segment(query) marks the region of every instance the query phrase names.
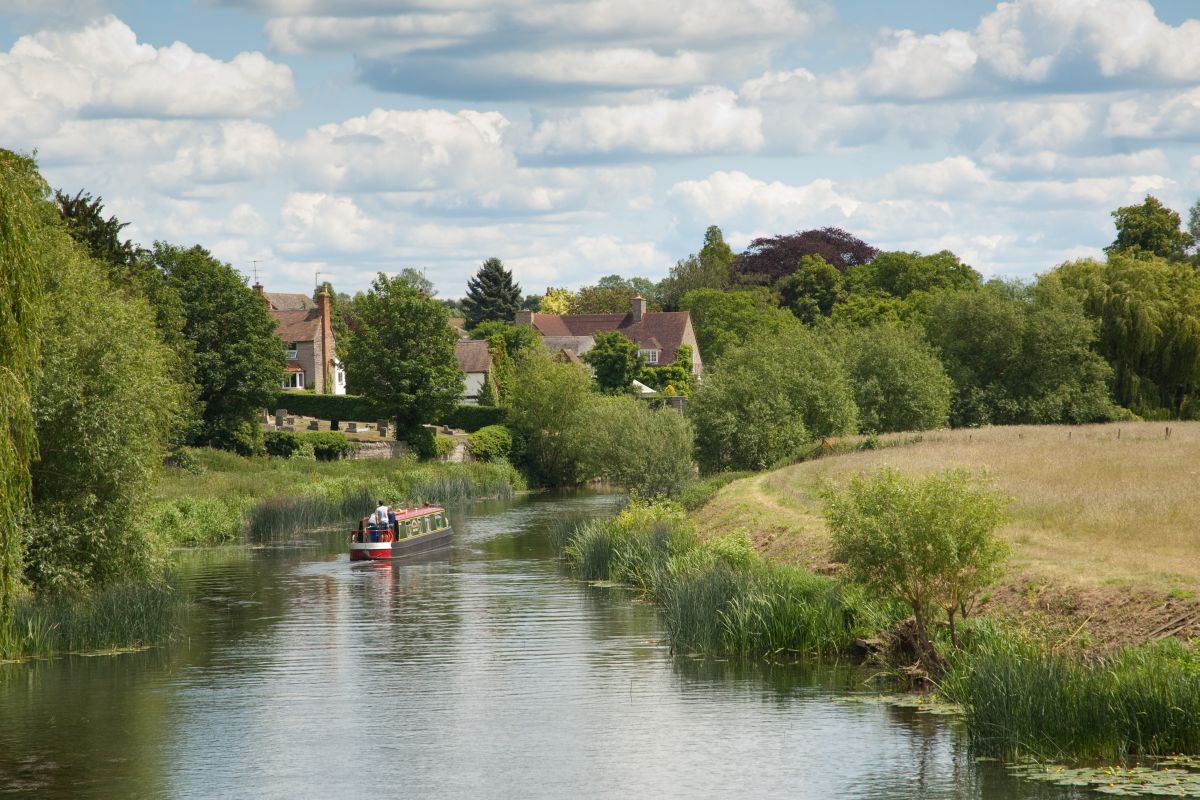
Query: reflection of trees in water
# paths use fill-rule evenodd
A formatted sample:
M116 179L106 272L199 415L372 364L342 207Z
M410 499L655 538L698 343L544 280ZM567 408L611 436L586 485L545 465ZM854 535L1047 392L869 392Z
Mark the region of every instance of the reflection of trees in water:
M169 662L162 650L100 657L68 656L45 662L0 666L0 795L11 791L36 798L74 798L84 794L80 787L119 787L126 797L166 796L168 784L160 749L162 741L171 734L170 693L150 690Z
M737 691L751 695L756 694L782 705L794 700L798 694L811 695L824 695L860 688L862 680L870 674L853 665L828 661L785 662L762 660L730 659L681 655L673 657L674 670L682 690L707 689L718 686L724 692Z

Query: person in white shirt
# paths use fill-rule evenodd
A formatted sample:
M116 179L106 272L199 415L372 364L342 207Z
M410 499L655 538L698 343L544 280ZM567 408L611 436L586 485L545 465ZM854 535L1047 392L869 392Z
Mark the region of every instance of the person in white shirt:
M382 529L390 529L389 518L389 508L382 500L378 500L378 506L374 512L374 516L377 526Z

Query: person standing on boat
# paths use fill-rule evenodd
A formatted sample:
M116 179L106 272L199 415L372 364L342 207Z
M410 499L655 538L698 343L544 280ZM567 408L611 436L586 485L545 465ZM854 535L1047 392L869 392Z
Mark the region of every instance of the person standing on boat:
M374 518L377 525L380 529L385 529L390 528L390 523L389 516L390 510L383 500L378 500L378 506L374 513Z

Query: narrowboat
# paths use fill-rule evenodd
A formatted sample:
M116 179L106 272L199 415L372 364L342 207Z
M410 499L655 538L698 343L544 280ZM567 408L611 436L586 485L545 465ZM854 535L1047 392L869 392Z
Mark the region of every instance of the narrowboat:
M445 510L434 505L414 508L395 509L395 523L388 526L378 527L369 516L361 519L350 537L350 561L395 560L449 546L452 531Z

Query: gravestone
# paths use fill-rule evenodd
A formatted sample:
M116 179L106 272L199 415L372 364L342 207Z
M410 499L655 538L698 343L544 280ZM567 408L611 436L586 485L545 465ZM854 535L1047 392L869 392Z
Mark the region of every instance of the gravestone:
M285 425L286 410L280 408L275 411L275 425L277 429L281 428Z
M347 433L355 433L359 432L358 427L356 422L349 422L347 428Z
M313 418L308 424L308 430L315 431L319 430L319 421Z
M386 438L388 434L389 424L388 420L378 420L376 424L379 435L382 438Z

